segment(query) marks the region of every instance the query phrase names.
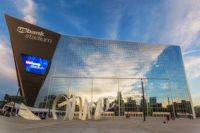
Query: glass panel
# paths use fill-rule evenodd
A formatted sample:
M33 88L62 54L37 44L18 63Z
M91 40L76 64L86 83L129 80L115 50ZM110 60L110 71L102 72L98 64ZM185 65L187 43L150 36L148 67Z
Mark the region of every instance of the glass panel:
M119 89L118 98L120 98L120 115L128 115L136 117L142 117L142 95L141 80L139 79L123 79L119 80Z
M147 116L166 116L166 115L171 113L172 116L172 97L170 88L169 84L169 80L159 79L157 80L144 80L145 100L146 98L147 105L146 112Z
M105 79L101 78L103 79L94 79L93 82L93 95L92 99L93 97L93 102L96 104L98 100L98 99L102 99L103 101L103 108L104 112L111 112L115 115L118 115L118 103L117 99L118 85L118 80L114 79ZM109 109L108 107L106 111L106 105L108 101L109 105Z

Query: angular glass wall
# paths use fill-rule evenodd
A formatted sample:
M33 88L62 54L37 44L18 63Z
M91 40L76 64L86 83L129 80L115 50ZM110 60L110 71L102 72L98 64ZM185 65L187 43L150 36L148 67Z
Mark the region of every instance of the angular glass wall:
M51 95L56 95L61 93L65 93L69 90L77 95L83 97L87 97L89 101L95 102L100 98L106 97L113 106L111 111L115 111L115 115L123 115L127 112L143 112L142 106L143 102L141 95L141 79L143 79L143 86L144 84L146 114L149 116L153 116L153 112L170 112L172 109L172 104L174 112L179 113L191 113L190 97L187 84L182 60L180 48L176 46L153 45L131 42L117 41L103 40L79 37L62 36L54 55L49 73L42 87L35 104L36 107L47 107L50 105L43 105L50 99ZM51 94L47 93L52 87ZM134 115L139 115L140 113L136 114L132 113Z

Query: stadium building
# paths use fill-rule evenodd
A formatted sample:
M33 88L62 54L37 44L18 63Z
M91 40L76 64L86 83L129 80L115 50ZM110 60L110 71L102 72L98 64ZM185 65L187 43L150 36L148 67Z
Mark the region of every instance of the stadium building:
M27 102L27 105L38 108L50 108L55 97L61 94L70 93L85 98L89 101L95 103L99 98L103 98L109 100L111 105L112 104L117 106L111 109L117 115L123 115L127 112L140 112L145 109L147 115L152 116L156 112L171 112L175 114L194 114L191 97L188 86L180 47L173 45L150 44L135 42L108 40L84 37L79 37L60 34L20 20L6 15L6 20L9 30L16 70L21 96L24 96Z

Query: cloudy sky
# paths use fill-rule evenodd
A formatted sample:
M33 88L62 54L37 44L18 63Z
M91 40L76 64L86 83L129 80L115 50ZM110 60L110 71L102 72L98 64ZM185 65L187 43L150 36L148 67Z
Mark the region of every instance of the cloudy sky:
M4 17L4 14L8 14L24 20L31 23L65 34L82 36L86 36L98 38L124 40L142 42L181 45L185 68L187 73L188 81L192 96L195 104L200 104L200 35L200 0L167 0L163 1L149 0L55 0L51 2L48 0L1 0L0 9L0 85L0 96L5 93L4 90L7 89L9 93L15 94L17 89L17 81L8 32Z

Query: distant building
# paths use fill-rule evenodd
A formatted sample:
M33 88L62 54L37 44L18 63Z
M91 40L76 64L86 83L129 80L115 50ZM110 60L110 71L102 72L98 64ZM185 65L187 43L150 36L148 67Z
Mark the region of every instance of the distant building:
M200 117L200 106L195 106L194 109L195 109L196 117Z
M149 99L150 105L154 105L158 102L157 101L156 97L150 97Z
M4 101L7 102L13 102L21 104L22 103L26 104L26 100L25 97L21 96L13 96L6 94L4 98Z

